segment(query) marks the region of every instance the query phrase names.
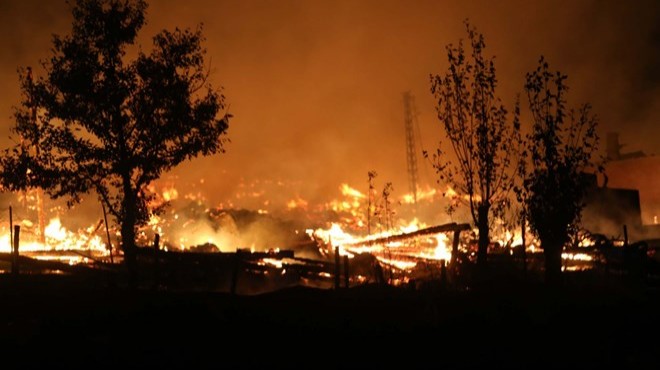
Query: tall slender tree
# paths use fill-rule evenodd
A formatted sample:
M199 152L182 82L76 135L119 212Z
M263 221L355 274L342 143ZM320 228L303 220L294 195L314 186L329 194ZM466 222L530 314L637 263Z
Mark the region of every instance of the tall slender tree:
M433 156L433 163L441 182L446 182L458 192L466 196L472 218L479 232L477 262L482 269L486 266L491 216L500 216L507 207L514 182L513 174L520 149L521 138L517 103L515 109L513 120L509 120L507 110L496 95L497 82L494 58L485 56L484 52L486 44L483 36L465 20L470 50L465 50L462 39L457 46L450 44L446 47L449 66L444 75L431 75L431 91L436 100L437 116L444 130L456 159L455 163L449 160L446 153L439 148Z
M367 235L370 236L371 234L372 215L375 215L375 189L374 180L377 175L376 171L373 170L368 172L368 187L367 202L368 200L367 209Z
M525 211L531 229L539 238L544 252L546 281L554 286L561 282L561 255L563 248L577 228L583 206L583 198L589 184L584 171L603 171L602 162L598 163L592 159L598 147L599 138L596 131L598 120L592 113L590 104L585 104L577 109L566 108L567 76L558 71L550 71L548 63L541 57L537 68L526 75L525 91L528 99L532 122L532 129L526 140L525 161L520 170L524 179L523 186L517 190L518 198L523 202Z
M392 203L390 197L394 189L392 182L387 182L384 187L382 193L382 209L384 213L385 219L385 228L387 232L391 231L394 225L394 220L393 220L395 212L392 208Z
M150 53L135 47L135 58L128 58L127 51L135 42L139 32L144 25L147 3L142 0L78 0L72 6L73 21L70 35L54 36L51 58L42 62L43 76L33 79L21 74L22 103L15 111L16 126L12 129L28 147L19 143L6 150L0 161L2 184L11 189L41 187L53 197L65 197L74 203L84 193L95 192L120 226L122 247L129 272L134 276L136 227L146 221L158 209L148 209L150 195L146 187L164 172L191 158L223 152L229 117L224 111L224 96L208 83L208 70L204 65L205 50L202 45L204 39L201 28L159 32L154 38ZM39 150L29 150L32 145Z

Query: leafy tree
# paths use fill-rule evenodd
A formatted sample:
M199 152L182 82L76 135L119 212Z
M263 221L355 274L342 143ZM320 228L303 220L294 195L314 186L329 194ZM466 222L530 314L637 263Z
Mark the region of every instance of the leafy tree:
M564 246L576 231L583 206L583 198L588 185L584 171L591 169L602 171L602 166L592 163L592 157L597 149L599 138L596 131L598 121L591 111L591 106L585 103L578 110L566 108L567 76L559 72L551 72L545 59L541 57L537 69L526 74L525 89L531 113L532 123L531 132L526 139L525 161L520 171L524 179L522 188L517 190L519 200L523 201L525 211L531 230L539 237L545 256L546 281L552 285L561 282L561 254Z
M11 190L40 186L54 198L66 197L71 205L82 194L94 191L120 225L122 246L129 271L134 278L136 227L146 222L151 215L160 211L147 206L152 196L146 186L185 160L224 151L229 115L224 113L224 96L208 83L204 60L202 28L169 31L163 30L154 37L152 48L148 53L135 47L135 58L128 58L127 50L135 43L138 33L145 23L146 2L142 0L78 0L72 7L73 21L71 33L65 36L54 36L51 58L41 63L46 75L35 79L29 74L21 74L22 103L15 111L16 126L12 129L23 141L6 150L0 161L2 183Z
M507 120L508 112L496 95L497 80L494 60L484 55L485 43L484 37L465 21L469 44L469 54L465 49L461 40L457 46L450 44L446 47L449 65L444 75L431 75L431 91L437 101L436 106L437 116L449 140L457 161L453 163L446 158L446 154L439 147L433 157L433 164L441 180L447 183L458 192L466 196L472 218L479 231L477 262L482 269L486 265L490 226L489 220L492 215L501 216L509 203L508 198L514 183L513 172L520 148L521 137L517 103L513 120Z

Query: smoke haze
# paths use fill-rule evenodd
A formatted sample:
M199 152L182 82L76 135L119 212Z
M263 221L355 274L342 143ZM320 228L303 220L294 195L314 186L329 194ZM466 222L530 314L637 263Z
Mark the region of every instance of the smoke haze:
M215 205L240 190L239 185L261 178L298 184L289 192L314 201L336 196L339 183L346 182L366 191L368 170L377 170L379 184L392 181L398 196L407 190L402 93L408 90L415 94L423 149L433 150L442 137L429 88L429 73L444 73L447 66L444 46L466 37L462 21L467 18L486 36L487 54L496 56L501 97L509 107L521 90L525 72L533 68L542 53L554 68L568 74L572 105L590 101L601 120L601 137L608 131L619 131L628 148L657 154L660 90L660 4L656 1L287 1L151 1L147 15L148 23L141 33L141 43L148 48L150 37L163 28L192 27L203 22L213 86L223 86L232 115L226 154L187 163L174 171L181 184L204 182L205 196ZM0 143L5 148L13 121L11 107L19 103L17 67L38 65L38 60L48 58L52 33L68 34L70 25L70 8L64 1L2 0L0 4ZM420 158L421 183L433 186L433 170Z

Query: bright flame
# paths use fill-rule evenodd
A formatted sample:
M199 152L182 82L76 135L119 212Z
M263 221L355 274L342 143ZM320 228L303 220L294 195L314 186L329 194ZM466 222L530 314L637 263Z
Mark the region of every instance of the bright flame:
M423 190L418 188L417 195L417 201L432 201L437 193L436 189L428 188ZM413 204L415 201L415 196L411 193L406 193L401 198L402 202L406 204Z
M447 246L448 239L446 234L437 234L436 236L437 244L434 250L433 258L435 259L449 261L451 258L451 249Z
M263 258L261 261L266 264L271 265L275 267L280 269L283 267L283 263L282 260L280 260L272 258Z
M450 186L447 186L447 188L445 192L444 191L444 196L448 198L459 198L463 200L464 201L469 201L470 199L470 195L468 194L460 194L454 189ZM479 202L481 200L481 196L478 194L474 194L473 193L472 198L475 202Z
M416 232L424 224L420 224L414 219L410 224L401 226L397 232L384 232L364 237L357 237L343 230L339 224L333 223L329 229L306 230L312 238L320 239L330 248L337 247L341 256L346 255L352 258L356 255L366 253L374 255L381 263L403 271L410 271L421 261L443 261L448 262L451 258L451 249L448 236L443 233L424 235L396 241L387 241L387 237ZM325 253L330 254L334 252L330 250Z
M45 228L45 234L46 244L27 238L28 233L22 232L19 245L19 253L59 251L83 251L105 256L108 252L105 245L100 236L94 235L88 231L82 231L78 233L74 233L68 230L63 227L59 218L53 218ZM9 253L11 250L10 235L7 230L0 238L0 252ZM86 259L74 257L75 263L84 263ZM91 231L95 230L92 226ZM41 256L42 259L47 257ZM22 223L26 225L30 223Z
M447 189L444 194L447 197L452 198L458 196L458 193L452 188L448 186Z
M562 259L576 261L586 261L584 262L592 261L593 257L591 255L583 253L569 253L565 252L563 253L562 254Z
M359 191L353 188L347 184L346 183L342 183L340 187L340 189L343 195L355 198L366 198L366 196Z
M417 196L418 200L422 200L433 199L437 192L437 190L435 189L428 189L428 188L425 190L418 190Z
M413 261L398 260L394 259L389 259L382 257L377 257L379 261L387 265L390 265L395 267L401 270L409 270L413 268L417 265L417 262Z
M50 222L46 227L45 232L46 237L53 239L57 241L63 241L67 236L66 230L62 227L61 222L59 218L53 218Z
M163 189L162 196L165 201L172 201L177 199L178 197L178 192L174 187L170 187L170 188Z
M590 237L586 237L579 241L578 247L590 247L595 245L596 244L596 240L593 238L589 236Z

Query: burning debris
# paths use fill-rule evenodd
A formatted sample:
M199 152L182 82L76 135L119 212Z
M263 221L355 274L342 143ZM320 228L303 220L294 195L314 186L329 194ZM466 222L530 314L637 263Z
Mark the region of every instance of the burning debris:
M301 285L325 288L372 283L383 283L397 285L444 279L459 279L475 261L477 233L467 224L446 223L430 227L414 218L412 222L404 223L400 213L396 220L398 227L388 230L374 221L376 233L366 233L364 212L368 198L355 188L343 183L339 188L340 195L338 199L319 205L297 196L278 209L271 204L269 209L256 211L209 206L207 201L199 192L183 193L170 182L165 186L151 188L159 194L158 200L169 205L165 213L153 217L138 233L144 276L152 276L151 269L159 269L158 283L171 287L202 284L207 289L255 293L291 285ZM40 242L34 207L27 207L29 212L15 216L15 223L21 226L20 252L22 256L45 261L62 262L69 265L112 266L102 217L86 226L81 222L64 225L61 216L63 208L51 207L49 214L56 213L45 226L45 242ZM538 241L532 238L529 230L523 253L521 230L512 230L503 224L496 228L489 252L494 263L507 260L520 262L523 255L530 269L540 269L541 250ZM584 235L563 253L564 271L590 269L624 259L615 256L624 243L612 243L612 248L604 249L604 237ZM0 252L9 255L11 249L9 223L5 219L0 238ZM112 226L108 229L114 249L115 262L121 261L118 230ZM437 205L436 192L419 192L418 201ZM267 192L250 187L255 197L267 196ZM157 234L159 238L158 251L153 250L153 241ZM459 196L450 189L444 193L454 198ZM309 229L309 224L328 225ZM405 195L398 207L405 206Z

